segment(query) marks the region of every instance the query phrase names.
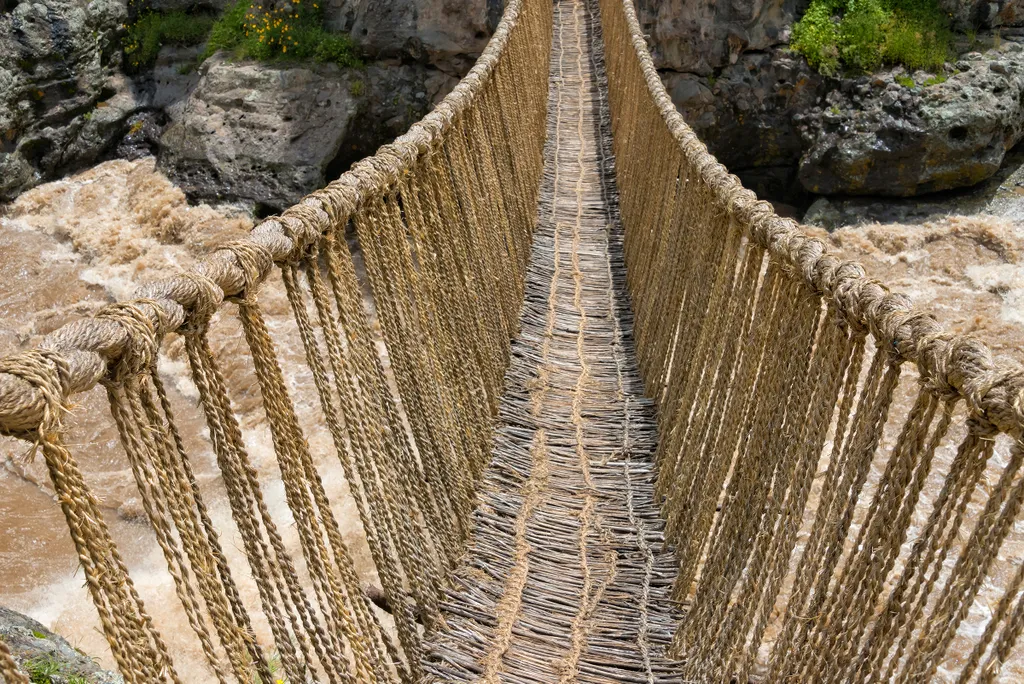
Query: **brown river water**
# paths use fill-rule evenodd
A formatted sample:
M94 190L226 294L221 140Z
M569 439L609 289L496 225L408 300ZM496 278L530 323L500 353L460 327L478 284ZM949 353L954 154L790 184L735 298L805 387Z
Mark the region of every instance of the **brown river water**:
M30 347L57 326L134 292L134 282L174 273L216 245L235 238L251 226L249 215L235 207L189 206L183 194L154 169L154 160L107 162L78 175L33 189L0 210L0 355ZM869 226L844 229L825 237L895 289L906 293L957 332L976 332L998 352L1024 363L1024 227L989 217L965 217L916 226ZM0 437L0 604L33 616L109 666L113 664L83 582L60 509L54 501L42 459L32 459L25 444ZM101 389L80 396L71 416L68 441L105 508L104 513L148 609L172 649L183 682L200 682L209 679L198 646L179 606L161 553L145 520L128 464L120 449ZM318 465L365 583L376 582L352 501L326 432L320 425L320 411L283 291L272 282L261 297L313 454L325 454ZM211 337L228 379L251 454L260 473L268 503L296 557L301 558L261 408L261 402L238 325L224 307ZM178 410L178 421L195 462L197 475L233 566L242 573L247 566L233 525L179 343L170 338L159 367ZM970 641L980 635L1003 586L1024 556L1024 524L1018 523L1002 552L993 577L975 603L939 677L946 681L970 651ZM963 428L962 416L936 461L924 499L934 498ZM913 400L914 380L909 373L901 384L894 415L905 416ZM1003 669L1001 681L1024 681L1024 659L1019 652ZM1001 442L986 481L993 486L1008 455L1008 445ZM245 575L239 578L247 604L258 605L255 587ZM882 456L876 461L864 497L869 497L885 466ZM923 525L928 508L920 505L915 527ZM884 440L891 446L898 426L890 425ZM985 501L981 493L971 505L975 516Z

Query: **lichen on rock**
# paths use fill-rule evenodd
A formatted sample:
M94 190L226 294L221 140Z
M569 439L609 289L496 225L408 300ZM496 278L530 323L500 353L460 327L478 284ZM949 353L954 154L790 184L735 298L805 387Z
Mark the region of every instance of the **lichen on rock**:
M70 645L67 640L51 631L35 620L0 605L0 640L4 641L12 652L19 668L34 682L42 682L50 684L123 684L123 679L120 675L101 669L93 659Z

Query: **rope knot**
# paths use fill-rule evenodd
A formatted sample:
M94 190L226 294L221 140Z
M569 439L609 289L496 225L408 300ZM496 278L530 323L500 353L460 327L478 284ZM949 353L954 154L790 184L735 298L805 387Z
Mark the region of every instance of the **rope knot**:
M306 257L309 247L318 243L322 233L313 225L311 225L310 216L303 212L289 212L273 220L280 225L285 236L292 241L292 248L284 262L290 264L296 264Z
M972 414L966 420L969 433L976 435L982 439L989 440L995 439L1000 433L1000 431L996 424L979 414Z
M955 400L961 398L961 393L950 383L947 364L948 357L946 353L953 335L936 330L928 331L918 330L916 346L917 354L917 364L923 383L927 389L945 401ZM927 321L933 327L938 327L933 318L928 317Z
M903 294L887 292L881 299L876 301L869 313L874 325L871 332L876 337L878 346L887 350L899 363L913 357L916 350L915 339L913 333L915 328L914 321L928 316L913 310L909 299Z
M20 378L38 391L43 404L42 417L35 428L27 429L9 429L0 425L0 433L38 443L61 431L63 414L69 410L67 399L70 389L70 366L67 360L60 352L46 349L33 349L0 360L0 373L6 373ZM26 412L37 407L25 405Z
M198 331L206 328L210 320L224 298L224 292L211 278L198 271L186 271L181 274L181 278L195 289L189 293L190 300L185 307L186 311L185 321L182 326L183 331Z
M245 299L255 294L255 290L259 284L272 267L273 259L270 251L260 245L248 240L227 243L223 248L231 252L243 273L243 288L233 299Z
M140 304L149 304L156 310L161 320L164 318L162 310L154 300L143 299L134 301L110 304L99 311L95 317L115 322L125 331L127 338L126 343L119 357L108 363L107 378L100 382L118 384L153 368L155 364L160 342L157 328L146 313L140 308Z

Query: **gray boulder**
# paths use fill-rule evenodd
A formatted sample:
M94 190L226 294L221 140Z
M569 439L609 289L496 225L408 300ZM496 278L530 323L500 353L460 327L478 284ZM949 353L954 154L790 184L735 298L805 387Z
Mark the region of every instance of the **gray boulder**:
M730 0L726 2L709 2L705 0L638 0L638 17L650 40L653 57L659 69L688 72L706 76L716 69L738 62L740 55L747 51L763 51L788 41L790 27L806 7L808 0Z
M399 58L406 62L429 64L449 74L461 76L469 69L486 44L502 14L503 0L335 0L325 0L325 23L331 29L349 32L370 59Z
M160 139L159 167L193 198L245 200L277 209L289 206L340 173L352 161L372 152L380 143L401 133L426 113L429 104L451 88L455 81L437 71L413 66L373 66L362 69L340 69L333 65L290 66L230 61L217 54L202 65L198 82L182 106L167 109L172 120Z
M45 0L19 3L9 12L0 14L0 200L9 199L28 187L95 161L120 138L126 118L138 108L131 84L119 71L121 52L117 29L127 16L124 0Z
M939 0L939 7L951 17L954 28L961 31L977 29L989 29L1001 27L1015 27L1024 26L1024 0Z
M815 106L827 90L826 80L808 66L805 60L784 50L773 50L766 53L743 54L735 64L722 68L716 78L668 71L661 75L671 97L688 122L708 145L712 152L750 187L760 194L771 197L790 199L796 184L796 169L805 147L798 124L802 114Z
M829 93L823 106L817 107L802 121L808 147L800 163L799 176L802 185L812 193L907 196L970 186L992 176L1000 167L1006 152L1024 136L1024 53L1021 46L1007 41L1000 50L965 55L947 81L925 86L905 87L893 73L863 78ZM914 74L916 84L927 83L928 74Z
M815 200L801 219L804 223L832 230L842 227L875 223L890 224L919 224L946 219L951 216L989 216L1024 225L1024 145L1019 145L1008 153L998 173L973 187L955 192L903 198L885 197L822 197Z
M71 680L80 681L84 679L93 684L124 684L121 676L101 669L92 659L74 648L62 637L45 628L42 624L26 616L0 606L0 639L6 643L12 652L19 667L28 674L35 674L39 681L48 681L52 684L65 684Z

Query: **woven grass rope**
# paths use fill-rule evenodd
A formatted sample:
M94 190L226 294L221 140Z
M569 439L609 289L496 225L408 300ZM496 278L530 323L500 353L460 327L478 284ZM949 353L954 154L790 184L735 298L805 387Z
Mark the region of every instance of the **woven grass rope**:
M671 649L688 681L930 681L942 665L961 681L992 681L1022 628L1021 574L1001 583L990 572L1020 508L1024 373L1011 363L996 363L981 340L947 335L937 321L801 232L793 222L779 218L712 157L675 109L657 74L631 1L601 0L618 186L638 358L648 395L658 401L657 495L679 563L673 597L687 606ZM995 611L966 658L944 662L951 644L985 583L997 584ZM956 452L948 468L935 469L935 452L947 446ZM894 396L915 393L909 409L897 409ZM998 439L1010 454L1003 463L992 458ZM872 467L881 469L878 485L866 486ZM928 479L937 482L938 495L923 495ZM960 423L959 444L950 443L953 423ZM980 485L986 469L995 484Z
M216 682L521 682L930 681L940 672L959 681L995 681L1024 628L1024 570L1001 557L1024 504L1024 372L994 359L981 340L947 334L937 321L774 213L713 158L670 104L630 0L511 0L491 42L469 75L422 122L332 183L176 276L141 286L137 297L56 330L37 348L0 360L0 432L27 440L45 461L113 658L129 684L179 683L172 656L134 585L84 473L65 440L73 395L102 384L143 505L197 649ZM177 421L175 402L157 370L167 336L180 336L247 569L230 566ZM287 522L272 516L216 345L214 315L238 317L289 512ZM327 441L308 441L260 293L270 279L284 290ZM389 615L369 599L317 465L324 452L340 462ZM0 677L9 684L28 681L0 640ZM243 601L238 573L254 578L258 600ZM964 630L982 597L992 605L987 619ZM268 626L267 644L256 636L256 621Z

